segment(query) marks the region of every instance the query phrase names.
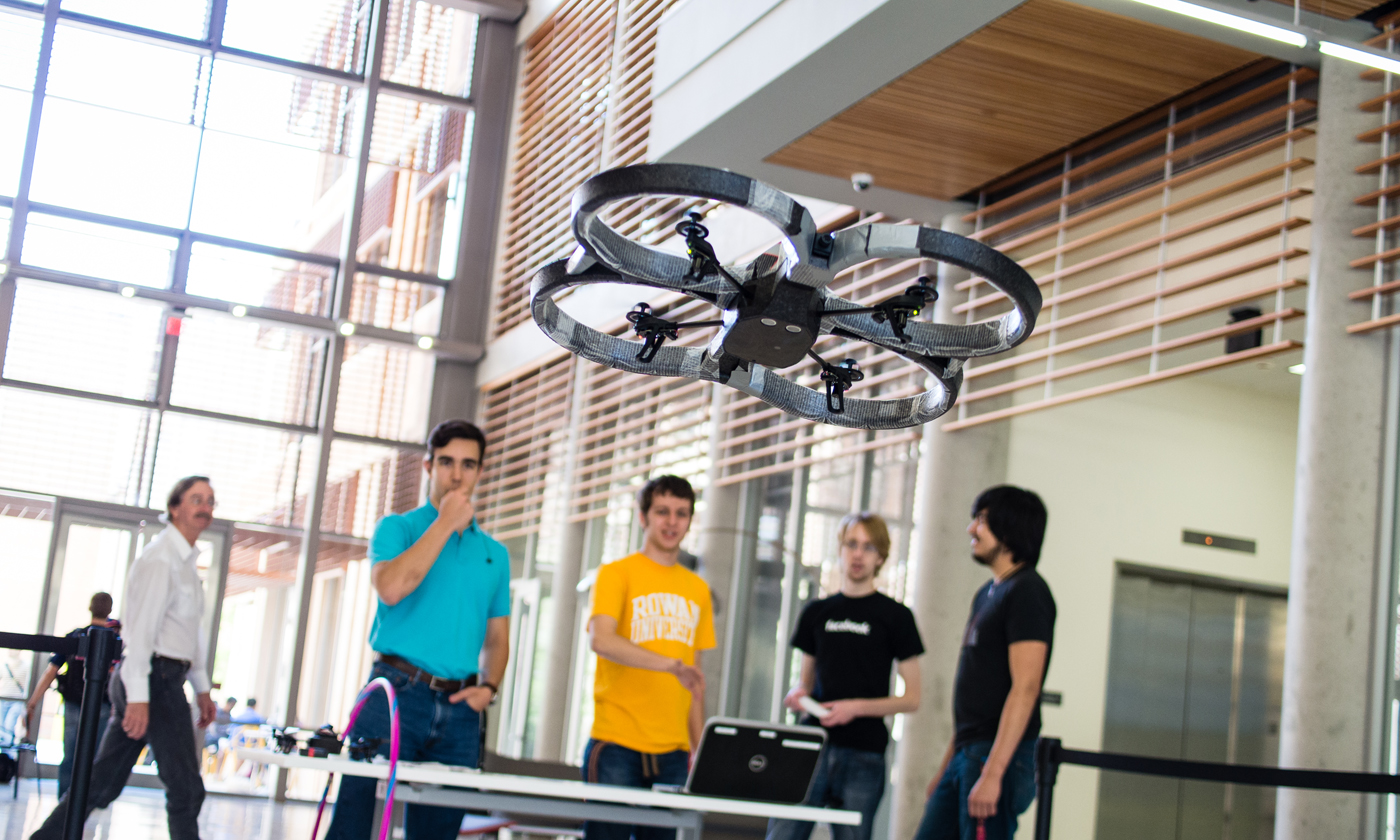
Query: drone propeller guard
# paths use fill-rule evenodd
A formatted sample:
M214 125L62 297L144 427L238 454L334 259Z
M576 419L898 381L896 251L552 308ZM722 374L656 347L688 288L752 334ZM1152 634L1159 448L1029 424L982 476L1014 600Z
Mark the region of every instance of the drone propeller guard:
M699 166L655 164L620 168L596 175L579 188L573 199L573 231L580 245L569 259L553 261L538 271L531 286L531 311L536 322L551 339L591 362L630 372L701 379L726 384L798 417L852 428L891 429L923 424L945 413L957 398L965 359L1004 352L1030 336L1042 301L1038 286L1020 266L996 250L956 234L912 225L868 224L830 234L819 233L807 209L780 191L746 176ZM761 216L781 231L780 254L767 253L743 265L721 266L703 239L706 232L697 214L678 226L690 249L689 259L629 240L607 225L599 215L611 203L653 195L699 198L732 204ZM952 263L978 274L1006 296L1014 308L997 318L974 324L937 324L911 320L936 293L923 280L900 296L873 306L862 306L833 295L826 287L845 268L876 258L931 260ZM554 298L572 286L615 282L680 293L722 309L722 321L676 324L654 316L643 303L629 317L643 343L609 335L577 321L558 306ZM810 349L823 334L864 341L918 365L934 378L933 387L919 395L896 399L846 398L845 391L863 376L851 359L837 366L822 359ZM794 382L778 372L807 355L821 362L825 393ZM680 328L718 326L719 331L706 348L664 345Z

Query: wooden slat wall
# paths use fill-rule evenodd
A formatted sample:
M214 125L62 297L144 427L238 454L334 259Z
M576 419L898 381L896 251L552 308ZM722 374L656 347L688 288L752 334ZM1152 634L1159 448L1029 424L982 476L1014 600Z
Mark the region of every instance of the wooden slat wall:
M1296 349L1308 255L1313 103L1307 98L1316 77L1314 71L1289 67L1260 61L1043 163L980 192L979 209L965 218L976 227L973 236L1006 252L1030 271L1046 298L1034 336L1012 356L969 364L955 419L943 426L948 431ZM1006 301L983 281L975 277L956 287L966 296L953 309L971 323L1005 311ZM1225 337L1263 329L1262 346L1226 355ZM1230 324L1231 308L1257 306L1261 315Z
M1356 228L1352 234L1374 241L1374 250L1371 256L1351 261L1352 268L1370 268L1374 274L1372 286L1350 293L1350 299L1366 305L1364 311L1358 306L1358 316L1364 319L1346 327L1349 334L1363 334L1400 324L1400 312L1396 311L1396 293L1400 288L1396 265L1400 258L1396 232L1400 227L1400 82L1395 75L1367 70L1361 77L1375 83L1374 95L1359 104L1360 110L1376 114L1376 128L1357 136L1360 141L1375 144L1375 160L1357 168L1358 174L1374 175L1376 188L1356 198L1357 205L1373 205L1376 209L1376 222ZM1385 31L1367 43L1391 52L1400 52L1400 15L1393 14L1379 22Z
M507 212L497 271L494 329L497 335L529 319L527 291L531 275L542 264L568 254L575 245L569 229L570 195L584 180L602 170L645 161L649 134L652 64L657 23L677 0L566 0L527 42L515 128L516 140L508 191ZM620 203L607 216L626 235L652 243L668 237L680 214L696 203L677 200L647 203L646 212L639 212L644 202Z
M486 390L483 395L482 426L488 440L486 468L477 491L482 527L498 539L507 539L539 531L551 476L556 480L565 445L572 395L571 390L576 356L561 356Z

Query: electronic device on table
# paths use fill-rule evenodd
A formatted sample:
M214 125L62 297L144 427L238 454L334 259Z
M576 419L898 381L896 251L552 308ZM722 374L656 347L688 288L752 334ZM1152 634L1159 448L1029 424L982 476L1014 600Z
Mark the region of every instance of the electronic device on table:
M826 731L817 727L780 725L764 722L725 718L712 718L707 722L683 792L690 794L797 805L805 800L826 741Z

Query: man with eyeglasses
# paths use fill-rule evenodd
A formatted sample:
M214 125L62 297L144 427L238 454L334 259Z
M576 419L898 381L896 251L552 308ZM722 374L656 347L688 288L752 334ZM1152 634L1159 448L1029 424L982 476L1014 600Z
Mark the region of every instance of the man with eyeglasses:
M113 719L122 724L107 727L94 760L86 812L117 798L144 746L149 745L166 792L168 829L171 840L199 840L197 820L205 794L199 768L194 726L183 684L188 680L196 693L201 729L214 720L216 712L206 661L207 643L203 628L204 591L196 567L198 537L212 522L216 499L208 477L191 475L176 482L167 499L168 526L143 550L128 572L125 588L124 656L109 685ZM68 799L66 794L30 840L57 840L61 837Z
M839 593L808 604L802 613L791 643L802 652L800 679L784 699L786 707L805 716L801 723L826 727L828 736L806 804L860 811L863 816L861 826L830 826L834 840L868 840L885 787L888 734L883 717L917 710L920 700L919 656L925 651L911 610L876 589L876 580L890 552L891 542L886 522L876 513L862 512L846 515L837 527L842 584ZM769 822L766 840L808 840L814 823L774 819ZM905 688L900 696L891 696L891 670L895 665ZM802 700L816 701L825 711L819 716L806 712Z

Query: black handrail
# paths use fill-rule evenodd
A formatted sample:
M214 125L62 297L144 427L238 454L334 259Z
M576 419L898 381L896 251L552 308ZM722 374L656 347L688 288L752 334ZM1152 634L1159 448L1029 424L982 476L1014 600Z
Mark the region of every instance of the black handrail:
M110 664L116 660L120 650L115 631L105 627L93 626L81 637L63 637L0 632L0 649L30 650L81 657L86 661L84 687L80 708L80 717L63 831L63 840L82 840L93 761L97 747L97 733L103 698L106 692Z
M1084 751L1064 748L1058 738L1040 738L1036 748L1037 786L1037 810L1034 840L1049 840L1054 788L1060 764L1070 764L1123 772L1129 772L1185 779L1266 786L1354 792L1400 794L1400 776L1374 773L1289 769L1274 767L1170 759L1114 753Z

